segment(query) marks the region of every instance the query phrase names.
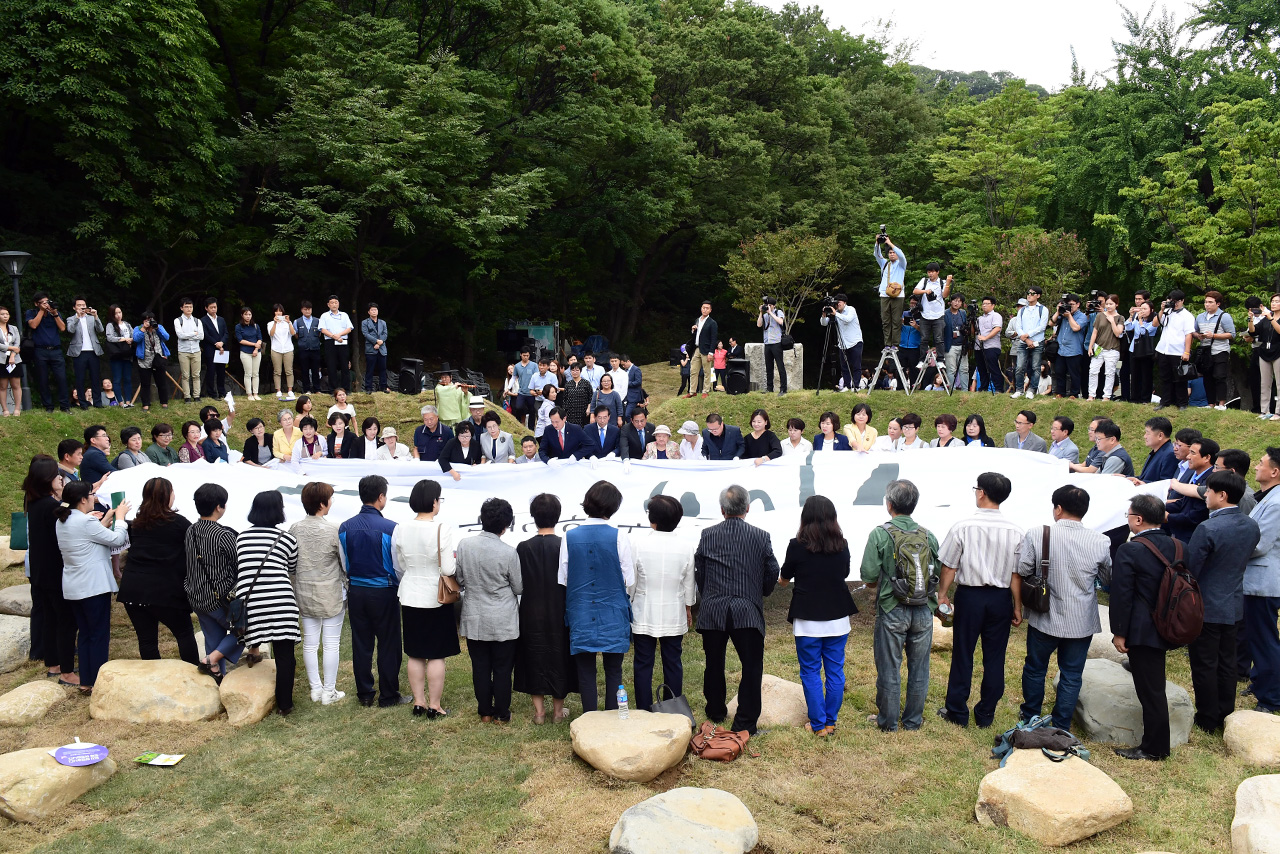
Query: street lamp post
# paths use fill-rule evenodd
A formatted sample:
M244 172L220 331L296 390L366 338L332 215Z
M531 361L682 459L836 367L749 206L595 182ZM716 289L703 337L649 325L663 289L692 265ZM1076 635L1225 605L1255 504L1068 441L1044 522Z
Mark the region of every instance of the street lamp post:
M18 251L2 251L0 255L0 269L12 278L14 297L13 313L12 318L14 323L19 329L21 334L25 335L29 331L22 329L23 310L19 290L20 280L31 257L29 253ZM33 367L29 365L24 367L21 383L22 401L22 409L28 411L31 407L31 398L28 373Z

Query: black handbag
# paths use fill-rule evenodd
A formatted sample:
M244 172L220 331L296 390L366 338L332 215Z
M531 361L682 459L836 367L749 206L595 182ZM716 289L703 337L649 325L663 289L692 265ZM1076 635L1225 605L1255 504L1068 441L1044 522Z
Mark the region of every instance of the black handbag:
M1037 573L1022 580L1022 599L1028 609L1041 614L1047 614L1050 609L1050 594L1048 583L1050 532L1050 526L1044 526L1041 556Z
M683 695L675 695L673 690L664 683L658 688L658 697L661 698L663 689L670 695L668 699L657 699L649 710L655 713L680 714L689 719L691 728L696 727L697 723L689 703Z
M1193 361L1185 361L1180 363L1176 370L1176 374L1179 379L1183 381L1189 382L1200 378L1201 374L1196 365Z
M1197 368L1201 374L1209 374L1212 370L1212 354L1211 349L1213 341L1208 340L1202 342L1199 346L1193 358ZM1215 326L1212 334L1218 334L1225 312L1220 312L1219 317Z
M781 336L780 342L783 350L788 351L793 349L795 343L794 338L792 335L784 333Z
M248 590L244 595L230 598L227 605L228 625L229 633L242 641L248 632L248 602L261 572L274 549L282 537L284 532L280 531L272 542L255 573Z

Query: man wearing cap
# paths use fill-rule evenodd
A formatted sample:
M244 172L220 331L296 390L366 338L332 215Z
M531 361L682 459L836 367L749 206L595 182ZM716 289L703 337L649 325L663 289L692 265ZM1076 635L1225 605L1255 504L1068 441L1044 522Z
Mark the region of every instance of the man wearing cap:
M469 417L463 421L471 425L473 437L477 437L483 434L484 430L482 423L482 419L485 413L485 401L483 397L475 395L471 395L469 401Z
M452 429L440 421L437 407L425 404L421 409L423 424L415 429L411 453L417 460L432 462L437 461L442 448L454 435Z
M682 460L703 460L703 445L700 430L696 422L689 420L683 423L678 431L682 438L678 449Z
M408 447L398 442L396 427L388 426L383 428L381 435L384 444L377 450L376 461L406 460L412 459L412 455Z
M350 358L349 336L353 328L350 318L346 313L339 310L339 298L335 295L331 295L328 300L329 311L320 317L320 331L324 340L326 365L331 390L339 387L351 388L349 368Z
M451 370L446 363L438 374L438 382L434 390L439 419L446 424L453 425L459 423L467 418L468 393L458 385L453 383Z
M546 462L552 459L578 459L586 449L586 437L583 429L567 422L559 409L553 407L548 414L549 424L543 434L540 449L541 459Z
M824 308L820 320L821 325L826 326L834 317L839 338L836 346L841 350L839 359L842 376L839 390L854 390L861 375L863 340L859 319L854 309L848 305L847 296L841 292L834 296L835 307L828 306Z
M620 434L619 428L611 424L609 407L601 405L595 409L593 422L585 427L586 443L586 448L582 455L583 458L595 458L602 459L617 454Z

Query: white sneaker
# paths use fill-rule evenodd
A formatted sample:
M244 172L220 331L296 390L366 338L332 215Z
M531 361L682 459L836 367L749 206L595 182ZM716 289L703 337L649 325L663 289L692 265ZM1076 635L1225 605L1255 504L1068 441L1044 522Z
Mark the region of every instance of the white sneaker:
M310 692L312 702L321 702L324 692L322 687L317 688L312 688Z
M1258 416L1258 420L1269 420L1271 416L1269 413L1263 413Z
M1213 407L1213 408L1218 411L1226 411L1227 407L1222 404L1220 404Z
M343 699L346 695L345 693L337 690L331 691L324 691L321 701L323 705L330 705Z
M1034 393L1030 391L1027 391L1025 395L1026 399L1030 400L1034 399Z
M276 395L277 400L283 400L284 398L283 393L278 391Z
M1016 391L1010 395L1011 399L1018 399L1022 397L1022 392Z

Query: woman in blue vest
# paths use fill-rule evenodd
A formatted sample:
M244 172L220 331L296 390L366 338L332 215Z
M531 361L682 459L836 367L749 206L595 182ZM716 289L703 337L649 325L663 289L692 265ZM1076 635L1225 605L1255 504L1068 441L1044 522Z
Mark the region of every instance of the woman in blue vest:
M566 589L566 621L569 629L570 651L575 661L584 711L598 710L596 654L602 653L606 684L605 710L617 708L616 691L622 683L622 659L630 647L631 609L627 591L636 584L631 546L628 536L606 522L621 506L622 494L613 484L602 480L594 484L586 493L581 507L589 518L581 526L567 531L560 549L558 580Z

